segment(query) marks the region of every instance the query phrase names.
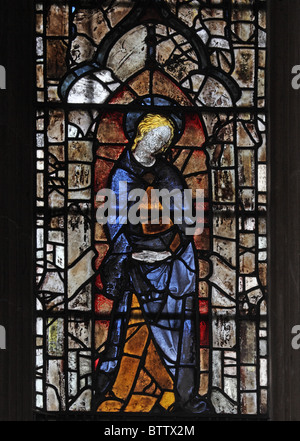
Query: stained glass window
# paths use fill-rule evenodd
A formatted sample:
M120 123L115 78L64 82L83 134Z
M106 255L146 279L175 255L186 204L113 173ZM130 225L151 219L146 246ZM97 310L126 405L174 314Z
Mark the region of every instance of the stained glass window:
M36 399L36 412L40 414L91 414L99 416L142 414L147 415L193 415L266 416L268 408L267 249L267 178L265 69L266 65L266 0L112 0L40 1L36 3ZM183 206L184 222L176 222L175 196L166 217L160 196L155 200L155 190L178 190L178 195L188 195L189 207ZM159 213L156 222L142 217L143 208L148 214ZM201 228L193 228L199 212ZM120 213L113 221L110 213Z

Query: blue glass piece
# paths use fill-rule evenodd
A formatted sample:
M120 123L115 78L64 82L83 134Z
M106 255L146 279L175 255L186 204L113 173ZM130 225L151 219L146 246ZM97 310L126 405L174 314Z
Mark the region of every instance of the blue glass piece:
M191 293L195 291L195 286L196 278L195 273L191 272L184 264L182 261L176 260L173 265L173 268L169 284L169 289L172 295L178 297Z
M60 87L60 91L63 98L66 98L66 95L68 91L70 86L75 82L77 77L72 73L66 77Z
M128 242L125 235L124 234L120 234L120 236L116 239L115 244L115 250L118 250L119 253L127 253L132 252L132 249Z
M192 339L189 337L194 334L193 331L193 325L191 321L192 320L185 320L184 323L183 331L182 335L181 352L180 350L181 355L180 362L183 364L190 364L194 365L195 361L194 351L190 351L189 348L192 347L193 343Z
M105 373L109 373L114 371L116 367L118 362L117 360L112 360L114 361L107 361L102 363L101 366L101 371L102 369Z
M163 329L156 326L151 326L151 329L156 343L157 343L163 354L163 357L166 362L170 364L175 364L177 360L178 352L179 331L176 331L168 329Z
M170 264L165 263L167 264L163 264L158 267L154 267L150 272L148 272L146 276L149 281L153 287L153 288L161 291L165 289L166 289L169 278L170 270Z
M169 106L173 104L168 100L162 97L154 97L153 100L154 105L163 106Z
M87 73L92 71L93 69L94 71L94 67L90 65L85 65L81 67L80 67L75 70L75 72L78 77L82 76Z

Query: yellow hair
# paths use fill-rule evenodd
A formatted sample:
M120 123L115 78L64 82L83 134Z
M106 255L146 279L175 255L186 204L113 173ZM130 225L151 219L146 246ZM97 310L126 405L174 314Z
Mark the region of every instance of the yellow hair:
M153 129L164 126L170 127L171 131L171 135L170 139L162 151L166 151L171 144L174 137L175 131L175 127L173 122L169 118L156 114L147 114L142 120L139 124L137 129L137 133L134 141L132 147L132 151L134 151L139 143L147 133L148 133Z

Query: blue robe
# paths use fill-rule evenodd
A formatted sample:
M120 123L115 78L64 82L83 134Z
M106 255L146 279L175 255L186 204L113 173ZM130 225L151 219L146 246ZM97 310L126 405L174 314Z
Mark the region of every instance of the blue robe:
M112 319L106 349L102 354L97 368L96 383L96 400L107 392L114 381L122 353L130 311L130 304L132 292L136 295L140 303L144 318L152 335L153 341L162 360L174 382L175 400L183 405L198 395L199 382L199 316L197 281L198 267L196 253L192 236L185 236L186 223L174 224L169 228L156 234L145 234L141 224L135 225L128 224L123 225L118 221L107 225L110 244L110 251L102 265L100 271L106 294L110 298L115 299ZM110 179L110 188L115 192L117 208L120 204L119 185L120 181L126 182L128 192L137 188L146 190L149 186L149 173L152 178L151 186L156 189L179 190L184 191L185 183L179 171L163 158L158 158L153 167L144 167L135 160L131 152L127 150L120 159L117 165L112 171ZM131 254L142 250L163 251L171 251L172 256L162 262L150 263L134 260ZM171 204L171 218L175 207ZM176 237L176 247L172 246Z

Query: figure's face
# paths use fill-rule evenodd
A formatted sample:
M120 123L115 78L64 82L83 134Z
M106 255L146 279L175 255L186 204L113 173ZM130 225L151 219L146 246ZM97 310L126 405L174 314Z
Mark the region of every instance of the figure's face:
M166 126L162 126L153 129L147 133L144 137L139 143L139 149L141 149L152 156L154 156L161 152L162 150L170 140L172 133L170 127Z

